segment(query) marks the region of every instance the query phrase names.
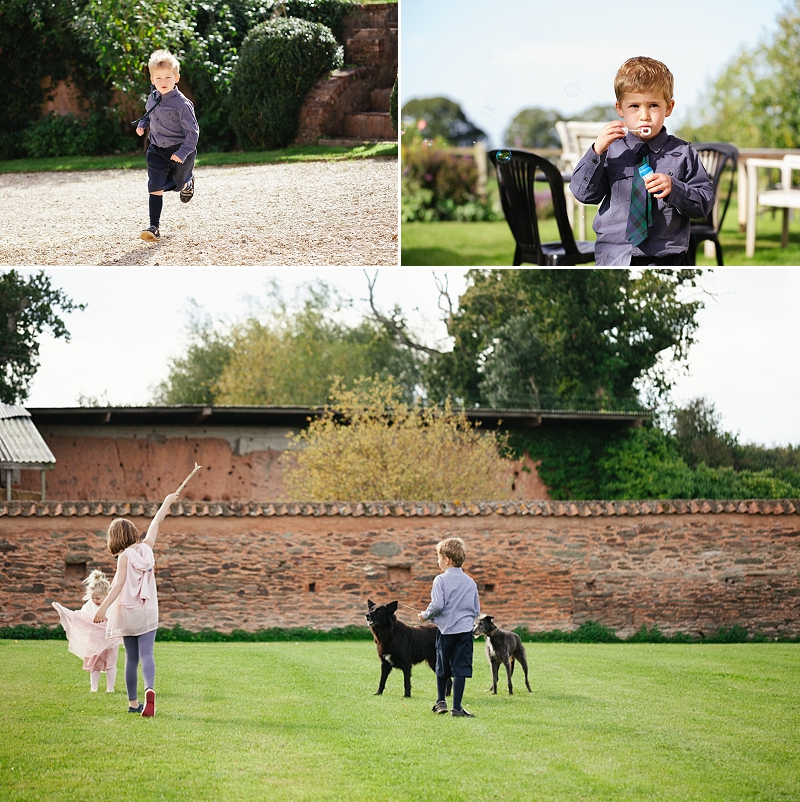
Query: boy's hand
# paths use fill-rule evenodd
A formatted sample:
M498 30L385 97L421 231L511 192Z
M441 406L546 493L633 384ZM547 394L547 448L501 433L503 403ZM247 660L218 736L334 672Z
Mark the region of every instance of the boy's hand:
M145 129L140 126L136 128L136 134L140 136L141 136L145 133Z
M421 612L419 613L418 614L418 620L420 621L424 621L426 620L423 613Z
M179 158L176 154L172 154L170 158L172 158L170 159L179 163L183 163L183 159Z
M654 173L645 179L645 189L656 198L660 199L666 197L671 193L672 183L672 177L666 174Z
M598 155L606 152L611 143L618 139L625 138L624 125L623 120L619 120L610 123L603 128L597 138L594 144L594 150Z

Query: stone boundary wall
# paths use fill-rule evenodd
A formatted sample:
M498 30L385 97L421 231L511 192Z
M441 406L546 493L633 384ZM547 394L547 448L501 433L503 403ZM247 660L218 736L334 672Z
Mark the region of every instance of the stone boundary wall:
M436 572L435 543L449 535L465 538L468 554L465 570L478 581L483 609L507 629L523 624L532 630L573 629L592 619L625 635L656 624L664 633L712 634L718 627L737 625L772 636L800 636L800 500L696 501L631 502L373 503L354 504L181 502L162 525L156 548L161 625L222 630L306 626L324 629L363 623L367 598L425 608ZM105 549L105 530L113 516L126 516L144 532L159 505L151 502L60 502L0 503L0 626L57 624L53 599L73 608L81 606L82 580L93 567L113 573L114 560ZM413 624L414 611L400 606L399 618Z

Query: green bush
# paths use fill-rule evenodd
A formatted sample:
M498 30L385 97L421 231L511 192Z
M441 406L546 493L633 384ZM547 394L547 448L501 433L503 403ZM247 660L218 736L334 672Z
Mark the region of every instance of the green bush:
M410 128L404 136L402 186L402 207L401 218L404 222L419 221L430 222L444 220L470 221L493 220L500 218L489 200L478 196L478 169L472 156L458 154L429 140L419 141L419 136Z
M343 65L343 53L329 29L322 25L292 18L284 19L279 18L254 26L244 41L240 58L234 71L231 83L232 124L242 147L259 150L266 150L288 146L296 134L300 109L309 90L321 75Z
M26 155L30 158L42 158L62 156L97 155L122 150L134 150L137 146L137 141L133 133L121 128L121 123L103 112L94 112L83 121L74 114L58 115L53 112L43 117L22 133L22 145Z
M296 18L323 25L330 29L337 40L343 44L343 24L344 16L349 8L358 5L357 0L267 0L259 5L267 17L282 15L284 10L287 17Z

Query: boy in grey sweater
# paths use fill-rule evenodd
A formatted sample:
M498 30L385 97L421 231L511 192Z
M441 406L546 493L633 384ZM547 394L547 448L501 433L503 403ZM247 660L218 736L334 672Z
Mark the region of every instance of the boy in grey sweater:
M136 132L141 137L149 127L150 140L147 155L150 226L141 232L140 238L151 242L160 240L160 221L164 191L178 191L182 202L189 202L194 195L194 178L193 171L199 134L199 129L192 102L181 93L176 86L180 78L180 66L178 61L169 51L157 50L151 55L148 64L151 80L156 89L147 100L145 115L137 122Z

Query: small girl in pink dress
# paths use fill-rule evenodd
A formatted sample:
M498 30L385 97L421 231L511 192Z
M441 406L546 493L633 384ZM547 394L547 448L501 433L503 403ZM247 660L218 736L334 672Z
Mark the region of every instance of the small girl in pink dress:
M83 608L75 611L68 609L56 602L51 603L57 612L68 639L68 650L83 659L83 668L90 672L90 692L98 692L100 672L106 672L108 694L114 692L119 648L122 638L107 638L106 625L94 623L94 616L111 589L111 584L104 573L94 569L83 583L86 589Z

